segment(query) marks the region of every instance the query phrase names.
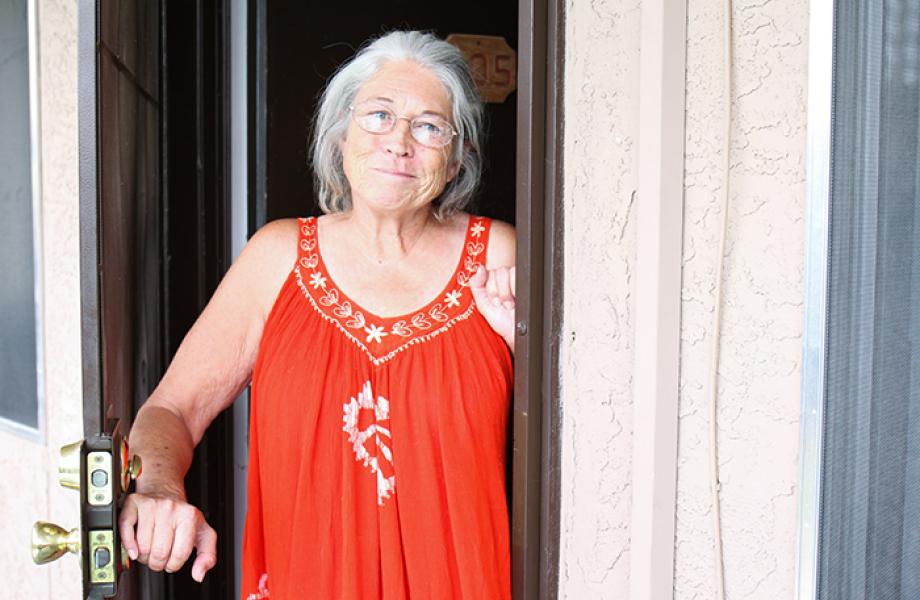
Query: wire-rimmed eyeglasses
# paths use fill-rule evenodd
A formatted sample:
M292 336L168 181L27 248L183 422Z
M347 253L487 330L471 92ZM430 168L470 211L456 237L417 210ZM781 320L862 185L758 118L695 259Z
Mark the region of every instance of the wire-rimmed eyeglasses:
M430 148L441 148L450 144L457 133L449 122L436 115L424 115L412 118L397 116L386 104L373 100L368 100L349 107L352 117L357 125L366 132L378 135L391 132L402 119L408 121L410 133L415 141Z

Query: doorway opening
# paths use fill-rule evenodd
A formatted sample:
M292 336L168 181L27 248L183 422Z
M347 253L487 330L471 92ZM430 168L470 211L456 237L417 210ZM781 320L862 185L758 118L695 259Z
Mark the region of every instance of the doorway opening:
M500 103L487 105L483 185L471 212L515 224L518 234L518 330L514 404L508 439L508 491L512 525L512 584L514 599L554 598L558 584L559 492L560 477L558 359L562 304L561 220L562 144L561 90L564 35L562 0L522 0L500 4L481 0L453 5L430 5L417 0L399 0L384 6L361 6L351 10L248 0L249 147L248 192L250 233L273 219L318 214L309 166L309 127L319 93L334 70L370 38L395 28L428 30L443 38L453 33L502 37L518 56L518 90Z

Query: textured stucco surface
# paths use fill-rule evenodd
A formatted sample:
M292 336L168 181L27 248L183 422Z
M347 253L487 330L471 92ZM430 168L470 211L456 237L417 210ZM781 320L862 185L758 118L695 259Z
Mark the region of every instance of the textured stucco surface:
M563 424L562 433L562 488L560 567L560 598L581 599L623 598L628 589L632 408L631 401L634 323L630 292L635 261L636 138L638 117L639 0L575 0L566 3L564 184L565 220L565 297L562 351Z
M730 206L724 282L719 411L720 472L728 598L792 598L794 589L796 495L804 246L804 170L807 70L807 1L736 0L734 4L734 111ZM630 291L635 263L635 212L640 2L572 0L566 4L565 128L565 303L563 353L563 468L560 598L626 598L629 592L629 569L633 340L636 336ZM715 598L708 443L708 376L721 212L723 4L720 0L699 0L688 4L685 193L681 319L680 408L675 573L676 600Z
M82 436L81 403L77 153L77 92L76 3L65 0L42 0L39 4L40 165L41 173L42 266L44 338L45 434L42 441L31 441L6 432L0 432L0 539L0 574L4 582L3 596L9 598L80 598L81 578L78 561L70 555L51 565L39 567L32 564L29 549L31 524L37 520L50 520L68 528L79 525L79 507L77 493L59 487L57 482L58 448Z
M727 598L733 599L794 597L796 499L804 254L804 165L806 114L808 1L740 0L734 1L734 111L729 218L724 277L723 323L719 377L719 456ZM680 411L675 593L676 600L715 598L712 516L709 486L708 379L721 209L723 12L720 0L699 0L688 4L685 208L682 298Z

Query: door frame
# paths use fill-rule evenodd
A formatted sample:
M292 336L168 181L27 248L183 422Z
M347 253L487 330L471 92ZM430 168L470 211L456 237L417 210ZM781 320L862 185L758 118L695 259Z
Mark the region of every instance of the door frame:
M561 0L519 0L517 185L516 190L517 267L519 284L516 296L517 313L515 388L513 409L512 588L514 600L553 598L558 596L561 488L561 405L560 344L562 333L564 264L563 221L563 93L565 38L564 5Z
M518 280L527 283L519 287L513 427L511 522L513 597L517 600L557 597L559 565L561 465L560 345L563 310L563 145L564 6L561 0L519 0L518 18L519 46L517 129L516 207ZM250 185L256 216L264 205L264 171L259 168L260 151L264 157L264 135L259 136L260 122L264 127L265 85L258 77L265 70L253 69L257 76L250 84L254 110L250 112ZM95 148L97 110L84 101L80 106L81 198L96 197L95 158L83 149ZM81 202L81 267L95 269L99 250L92 242L98 224L95 205ZM98 377L84 377L84 420L86 431L98 429L102 417L98 403L91 400L101 396ZM83 344L98 338L98 289L83 288ZM253 2L257 9L249 21L255 44L250 56L256 65L264 63L264 18L260 19L259 2ZM98 348L84 348L84 374L98 374L100 365L91 358L99 355ZM95 78L80 76L80 94L95 97ZM83 53L96 51L81 35L81 64L87 64ZM81 2L81 8L95 3Z

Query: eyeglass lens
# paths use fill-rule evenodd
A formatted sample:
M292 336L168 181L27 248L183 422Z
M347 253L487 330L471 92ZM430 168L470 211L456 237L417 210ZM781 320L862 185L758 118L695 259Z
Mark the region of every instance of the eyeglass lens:
M450 143L454 135L453 129L447 121L436 116L428 115L409 119L405 117L397 117L393 111L385 105L374 102L364 102L353 107L352 111L355 121L361 128L370 133L381 134L391 132L400 120L408 120L412 137L421 144L432 147L441 147Z

